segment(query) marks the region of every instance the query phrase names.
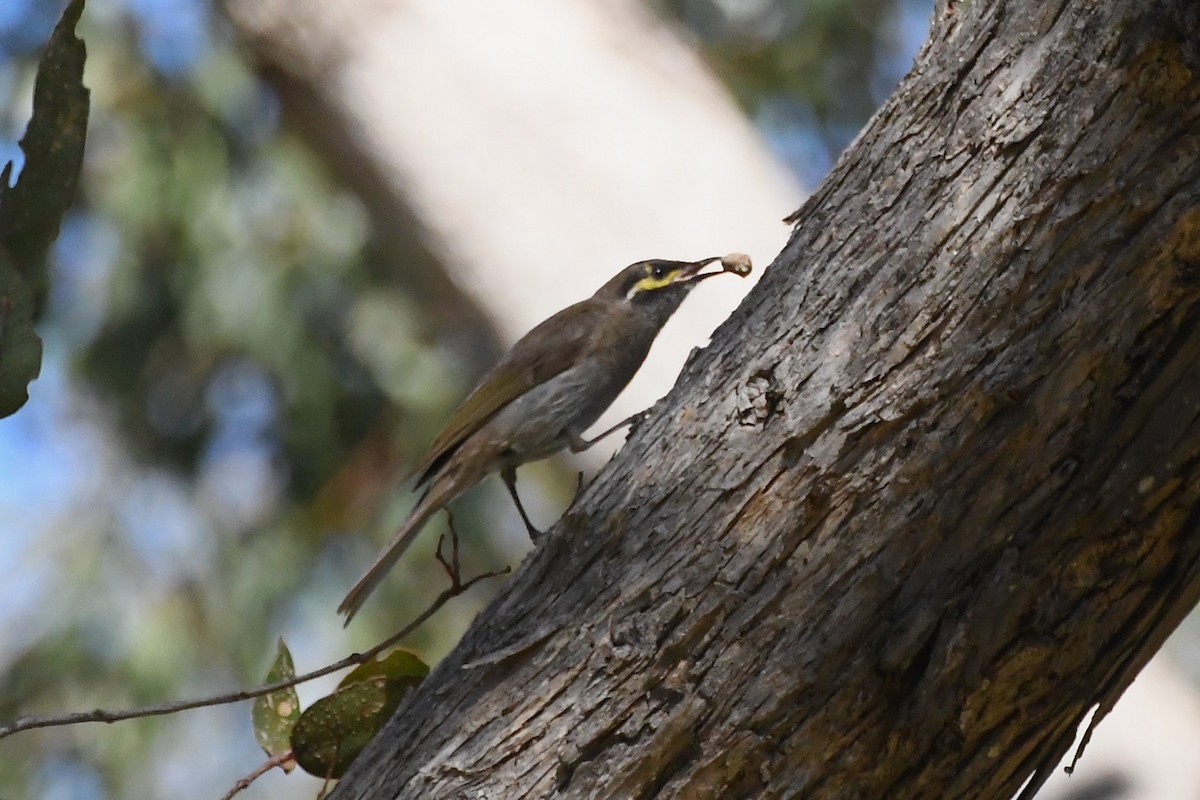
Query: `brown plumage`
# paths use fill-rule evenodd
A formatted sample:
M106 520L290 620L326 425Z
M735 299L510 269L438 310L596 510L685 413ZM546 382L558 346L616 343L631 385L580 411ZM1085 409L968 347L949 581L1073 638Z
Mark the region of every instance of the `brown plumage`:
M457 408L416 469L417 486L429 484L424 495L372 565L339 605L347 624L434 513L489 474L499 471L533 537L534 532L515 491L515 468L521 464L546 457L565 448L580 450L592 443L582 439L583 432L597 420L636 373L661 328L699 280L721 273L699 271L717 257L694 262L651 260L630 265L604 284L594 295L553 315L520 339ZM721 259L726 271L748 274L749 260L737 254Z

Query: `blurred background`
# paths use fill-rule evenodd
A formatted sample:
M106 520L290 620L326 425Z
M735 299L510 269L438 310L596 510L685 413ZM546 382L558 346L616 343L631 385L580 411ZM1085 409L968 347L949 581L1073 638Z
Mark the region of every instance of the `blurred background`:
M796 208L907 70L927 31L931 0L516 0L502 4L478 0L229 0L89 0L81 21L93 109L80 191L53 253L51 295L40 324L46 358L27 407L0 422L0 722L22 715L147 704L253 685L261 680L281 635L304 672L369 646L419 612L446 580L430 555L444 521L436 521L346 632L333 608L415 500L401 479L482 370L520 334L634 260L750 253L760 273L787 239L782 218ZM263 759L250 730L248 703L151 720L33 731L0 741L0 799L218 798ZM1046 788L1045 797L1200 798L1200 704L1195 693L1200 638L1190 624L1099 732L1075 777ZM58 0L0 0L0 160L23 161L17 143L28 119L36 58L65 3ZM700 346L749 287L731 278L707 282L680 312L639 381L606 420L646 407L666 391L691 347ZM517 563L530 545L504 491L490 480L455 505L468 573ZM536 521L547 527L570 501L577 470L595 471L602 455L583 462L553 461L521 469L521 490ZM445 653L503 578L458 599L406 643L432 662ZM317 781L275 772L239 797L312 797ZM333 688L329 679L299 688L305 704Z

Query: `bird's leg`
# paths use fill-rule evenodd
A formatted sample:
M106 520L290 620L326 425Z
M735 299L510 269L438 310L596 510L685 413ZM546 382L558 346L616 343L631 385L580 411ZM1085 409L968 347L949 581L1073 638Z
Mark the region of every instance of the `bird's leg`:
M583 451L625 426L631 426L631 431L649 414L649 408L630 416L617 423L591 439L585 439L576 431L569 429L565 430L563 434L567 441L571 452L578 453ZM584 474L581 470L578 474L577 485L574 497L569 508L573 507L583 487Z
M631 415L591 439L585 439L578 433L569 429L563 432L567 440L570 451L574 453L582 452L623 427L636 424L648 415L649 409Z
M543 533L533 525L522 504L516 489L516 474L515 467L505 466L500 471L500 475L525 525L531 541L537 542Z

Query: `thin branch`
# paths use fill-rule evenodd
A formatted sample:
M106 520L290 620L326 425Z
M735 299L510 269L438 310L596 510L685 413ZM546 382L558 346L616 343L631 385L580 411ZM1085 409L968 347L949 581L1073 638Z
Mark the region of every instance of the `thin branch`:
M56 727L93 722L112 723L132 719L172 714L197 708L228 704L258 697L316 679L345 668L365 663L398 642L425 622L450 600L464 593L481 581L511 572L511 566L503 569L484 572L464 582L456 569L450 572L451 586L441 592L427 608L407 625L377 645L362 653L354 653L337 662L305 674L252 689L237 691L210 697L154 705L117 711L94 710L53 717L24 717L0 728L0 739L21 732L39 728ZM457 533L452 536L457 542Z
M249 774L237 781L227 794L223 796L220 800L231 800L235 795L248 788L256 780L267 772L276 767L281 767L292 759L293 752L289 750L270 758Z
M451 584L451 588L462 586L461 585L460 542L451 512L447 508L448 527L450 532L452 545L451 559L448 563L442 552L445 534L440 535L435 552L435 558L443 567Z

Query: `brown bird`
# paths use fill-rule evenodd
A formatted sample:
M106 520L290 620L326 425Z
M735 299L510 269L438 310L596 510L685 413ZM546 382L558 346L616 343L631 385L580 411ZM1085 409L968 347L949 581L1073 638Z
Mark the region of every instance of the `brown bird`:
M699 281L729 271L744 277L750 273L750 259L742 253L690 262L650 260L627 266L589 298L557 312L519 340L458 407L415 471L418 486L429 484L425 493L371 567L345 597L338 609L349 622L433 514L492 472L498 471L533 539L538 535L522 506L515 486L516 466L549 456L565 448L579 453L620 425L589 441L581 434L599 418L637 372L658 333ZM702 273L704 266L720 260L721 271Z

